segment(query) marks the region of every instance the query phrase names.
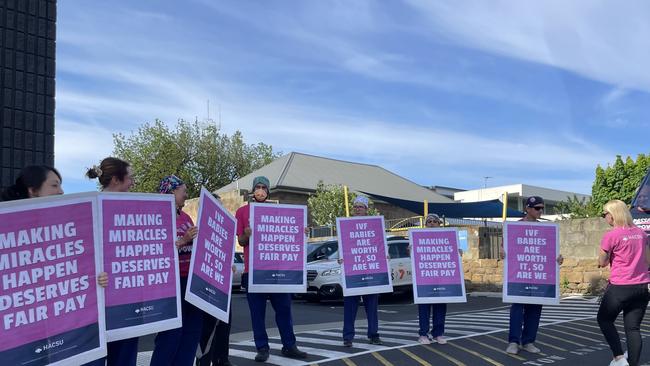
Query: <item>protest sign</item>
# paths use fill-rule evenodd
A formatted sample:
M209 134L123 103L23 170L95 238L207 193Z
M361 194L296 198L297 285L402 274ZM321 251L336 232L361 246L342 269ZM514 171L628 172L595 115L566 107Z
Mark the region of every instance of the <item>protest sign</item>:
M506 254L504 269L503 301L508 302L538 304L559 304L559 266L556 261L559 253L559 232L557 224L518 221L520 222L504 222L504 247Z
M178 268L178 255L175 244L176 234L175 221L176 217L174 195L123 193L100 193L99 198L100 219L102 224L102 234L104 265L105 270L109 275L109 284L106 290L106 324L109 341L130 338L181 327L180 288Z
M198 233L196 238L191 260L187 286L185 300L218 319L227 323L229 322L230 301L232 292L232 267L235 250L236 230L236 220L219 202L210 192L202 188L200 196L198 216Z
M94 360L106 355L103 290L96 284L101 265L101 256L97 253L95 244L99 242L97 201L95 193L19 200L0 204L0 277L2 289L0 293L0 316L2 323L0 330L0 359L3 365L59 365L80 364Z
M301 205L267 204L252 203L250 209L250 225L252 232L250 240L250 250L248 288L248 292L291 293L306 293L306 237L305 230L307 218L307 207Z
M387 256L387 249L385 237L384 220L383 216L361 216L346 218L337 218L337 228L339 243L339 252L342 259L343 292L344 296L350 296L389 292L393 291Z
M428 228L426 229L415 229L409 230L409 240L411 244L411 259L413 278L414 303L441 303L466 302L464 275L459 250L459 231L454 228Z

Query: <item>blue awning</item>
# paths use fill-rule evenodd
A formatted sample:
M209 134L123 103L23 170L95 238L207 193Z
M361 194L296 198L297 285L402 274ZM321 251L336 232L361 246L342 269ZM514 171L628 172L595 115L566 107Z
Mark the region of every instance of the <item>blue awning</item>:
M503 203L496 198L495 200L464 203L428 203L428 212L433 213L450 218L495 218L502 217L503 211ZM423 202L406 200L374 194L367 192L361 192L374 199L383 201L402 208L420 215L424 215L424 207ZM509 208L507 211L507 217L512 217L519 218L524 216L523 212Z

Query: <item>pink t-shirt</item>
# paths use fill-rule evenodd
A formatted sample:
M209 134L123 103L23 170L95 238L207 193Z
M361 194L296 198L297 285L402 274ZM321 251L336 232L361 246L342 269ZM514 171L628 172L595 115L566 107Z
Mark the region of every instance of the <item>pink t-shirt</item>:
M193 246L193 241L189 242L189 243L178 249L179 263L179 271L180 277L186 277L188 276ZM176 219L177 233L177 240L183 237L190 228L194 226L194 224L191 218L188 214L183 211L180 211L180 215L178 215Z
M646 259L646 253L649 240L644 231L634 225L633 227L617 227L612 229L605 234L601 243L601 249L609 254L611 271L610 278L610 283L617 285L628 285L650 283L650 276Z
M239 208L236 212L235 216L237 223L236 235L242 235L245 228L250 226L249 217L250 219L250 205L246 205ZM243 246L244 273L248 273L249 255L249 246Z

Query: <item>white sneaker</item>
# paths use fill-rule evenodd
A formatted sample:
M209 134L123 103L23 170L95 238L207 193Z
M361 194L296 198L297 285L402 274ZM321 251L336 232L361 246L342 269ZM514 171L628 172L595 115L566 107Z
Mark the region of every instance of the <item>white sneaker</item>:
M530 353L540 353L541 351L540 349L536 347L533 343L528 343L530 344L523 345L521 348L526 351Z
M506 353L513 354L518 354L519 350L519 346L518 343L511 342L513 343L509 343L508 347L506 349Z
M435 338L435 340L437 343L442 345L447 344L447 340L442 336L439 336Z
M615 359L610 362L609 366L629 366L629 364L624 356L621 358L615 361Z
M431 342L427 336L419 336L418 341L420 344L427 345L431 344Z

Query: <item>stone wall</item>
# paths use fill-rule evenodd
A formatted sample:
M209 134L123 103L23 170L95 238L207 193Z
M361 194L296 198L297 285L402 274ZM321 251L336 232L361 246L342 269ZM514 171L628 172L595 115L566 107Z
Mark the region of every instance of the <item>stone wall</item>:
M559 222L560 238L560 252L564 258L564 262L560 269L560 288L562 293L599 294L606 284L609 277L609 268L598 268L597 259L601 239L609 227L602 218L591 218L589 219L580 219L564 220ZM469 250L463 257L463 267L465 275L467 291L501 291L503 280L503 261L495 259L479 259L478 254L478 230L468 230L468 240Z

